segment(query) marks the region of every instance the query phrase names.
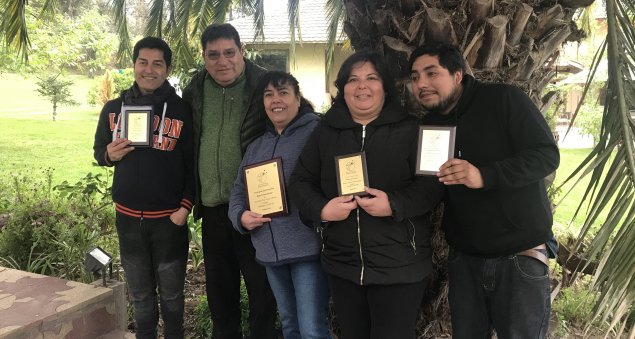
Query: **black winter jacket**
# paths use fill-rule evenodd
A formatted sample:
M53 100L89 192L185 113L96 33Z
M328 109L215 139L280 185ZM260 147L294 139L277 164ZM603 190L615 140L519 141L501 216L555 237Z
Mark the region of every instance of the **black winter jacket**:
M448 115L430 114L423 119L426 125L457 125L455 157L467 160L480 170L484 184L483 189L471 189L461 185L448 186L443 221L443 225L448 243L453 247L463 252L487 257L508 255L525 250L546 242L551 237L552 214L543 179L557 168L559 163L559 152L551 132L540 112L527 95L517 87L500 84L482 84L466 74L463 81L463 93L455 108Z
M245 65L244 71L246 76L245 93L243 97L240 133L241 157L245 152L248 145L256 138L264 133L266 117L264 111L258 109L259 107L258 96L254 90L262 76L268 71L247 59L244 59ZM196 193L194 215L195 219L199 219L201 215L199 206L201 206L200 195L200 185L198 168L203 102L204 79L208 74L207 69L203 68L195 74L188 85L183 91L183 99L191 104L193 112L194 132L194 147L195 175Z
M291 201L296 203L301 214L312 221L315 225L319 225L321 211L328 201L338 195L335 165L335 156L365 151L370 187L387 192L393 213L392 217L373 217L360 208L353 210L346 220L326 223L321 228L323 245L322 263L326 272L361 285L372 284L418 283L431 273L430 225L429 213L442 198L443 187L434 176L415 176L418 121L395 103L387 103L378 117L366 126L364 145L362 148L362 132L363 126L353 121L347 108L336 104L326 114L307 143L292 174L290 186Z
M117 211L131 216L140 217L142 212L148 218L168 216L180 207L184 207L191 211L194 198L194 167L192 136L192 119L190 106L175 93L174 88L166 82L162 88L168 93L153 105L154 116L153 123L154 142L153 147L143 148L138 147L126 155L122 160L112 163L105 159L106 146L112 142L113 132L117 124L125 95L133 92L132 88L122 94L120 98L107 102L101 111L94 141L94 157L101 166L115 166L112 188L112 195ZM158 137L163 110L163 102L167 102L162 143L158 145Z

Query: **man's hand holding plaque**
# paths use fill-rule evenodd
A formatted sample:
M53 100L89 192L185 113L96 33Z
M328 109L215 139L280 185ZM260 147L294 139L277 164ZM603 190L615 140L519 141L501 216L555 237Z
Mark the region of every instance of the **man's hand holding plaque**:
M288 213L282 160L279 156L273 159L245 166L243 171L245 180L248 209L255 214L246 216L246 217L261 218L266 218L286 214ZM255 223L264 221L247 220Z

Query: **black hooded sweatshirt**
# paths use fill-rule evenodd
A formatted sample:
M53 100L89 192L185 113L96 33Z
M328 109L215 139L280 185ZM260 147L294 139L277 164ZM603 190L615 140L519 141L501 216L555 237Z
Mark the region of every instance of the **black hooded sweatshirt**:
M107 102L101 111L94 141L94 157L101 166L115 166L112 188L113 199L117 211L133 217L158 218L168 216L180 207L191 210L194 198L194 184L192 130L192 118L190 106L176 94L174 89L167 81L150 95L142 95L136 83L129 89L123 92L120 98ZM113 141L113 132L116 127L119 135L121 127L118 123L123 101L124 105L153 105L153 146L148 148L137 147L119 161L113 162L106 158L106 146ZM163 124L161 143L159 143L159 133ZM164 103L167 104L164 116Z
M559 152L552 134L541 113L526 94L517 87L501 84L482 84L469 75L464 75L463 92L455 108L446 115L432 113L423 118L426 125L457 125L455 156L468 161L479 169L483 179L484 187L480 189L470 189L463 185L448 185L443 220L443 227L449 244L460 251L470 254L486 257L502 256L519 252L544 243L551 237L552 214L543 179L557 168L559 163Z

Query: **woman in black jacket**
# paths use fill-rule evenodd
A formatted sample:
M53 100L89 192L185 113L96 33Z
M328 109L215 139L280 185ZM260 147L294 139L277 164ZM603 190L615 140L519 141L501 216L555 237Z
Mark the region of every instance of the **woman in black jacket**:
M327 274L343 339L360 338L413 338L417 313L431 270L431 258L429 213L441 199L444 189L434 176L415 176L418 121L400 107L393 81L379 55L371 52L362 52L351 55L343 64L336 79L338 94L333 104L307 143L298 161L290 183L291 199L296 203L301 214L321 230L323 246L321 260ZM366 160L369 186L365 188L366 196L338 195L335 157L364 151Z

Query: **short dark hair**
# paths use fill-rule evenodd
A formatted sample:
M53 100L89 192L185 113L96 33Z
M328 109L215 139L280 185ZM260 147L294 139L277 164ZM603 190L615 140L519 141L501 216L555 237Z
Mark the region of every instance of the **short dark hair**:
M206 27L202 34L201 38L201 42L202 50L205 51L206 46L208 42L212 42L219 39L232 39L238 47L240 49L242 49L239 33L237 31L232 25L227 23L221 24L212 24Z
M446 43L432 43L428 44L425 44L415 49L412 53L409 60L410 68L411 70L416 59L423 55L438 56L440 65L448 70L450 74L453 74L460 70L464 73L466 72L466 67L464 58L460 50L454 45Z
M335 104L341 104L345 105L344 96L344 88L347 83L353 68L356 64L368 62L372 64L382 81L385 99L384 105L390 101L396 92L394 79L390 73L382 57L377 53L373 51L361 51L353 54L344 61L339 70L335 81L335 85L338 90L338 92L334 100Z
M135 45L133 51L133 64L136 63L137 57L138 59L140 49L146 48L151 49L157 49L163 51L163 57L168 69L171 65L172 59L172 52L168 44L163 40L159 38L155 37L145 37L138 41Z
M294 94L300 97L300 106L299 110L302 111L306 108L310 108L311 111L315 111L313 105L306 99L302 95L299 86L299 82L292 74L280 71L269 71L263 75L255 89L255 93L260 97L259 105L262 105L262 109L264 112L264 107L263 98L265 89L271 84L275 89L286 85L292 87Z

